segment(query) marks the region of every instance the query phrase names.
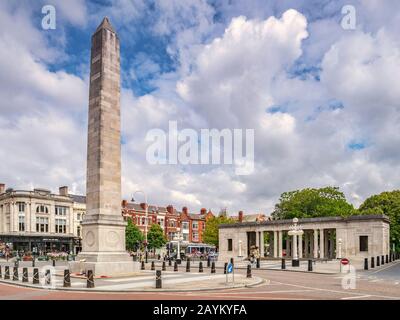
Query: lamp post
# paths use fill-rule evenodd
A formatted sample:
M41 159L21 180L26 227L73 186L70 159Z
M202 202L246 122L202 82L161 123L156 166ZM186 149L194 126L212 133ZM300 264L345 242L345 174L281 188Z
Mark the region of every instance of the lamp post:
M298 220L299 219L295 218L293 220L293 225L292 225L289 227L290 231L289 230L288 235L293 236L293 252L292 265L293 267L297 267L299 266L298 251L297 240L297 236L302 236L304 232L298 224Z
M136 193L141 193L144 195L145 201L145 244L144 242L145 248L145 263L149 262L148 261L147 241L147 237L148 221L148 207L147 196L145 192L141 190L138 190L134 192L132 196L132 202L135 202L135 200L133 196Z
M173 239L176 241L177 241L177 264L180 264L181 262L180 248L180 244L183 239L183 236L180 230L180 228L177 228L177 234L175 235Z

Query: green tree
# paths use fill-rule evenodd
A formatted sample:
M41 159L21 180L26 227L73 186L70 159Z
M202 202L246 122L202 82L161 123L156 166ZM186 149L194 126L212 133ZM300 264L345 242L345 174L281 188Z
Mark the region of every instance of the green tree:
M396 250L400 250L400 190L395 190L388 192L383 192L378 195L374 195L366 199L362 205L360 206L358 210L360 214L384 214L388 216L390 221L390 241L396 245Z
M166 244L167 243L167 239L160 225L156 224L152 224L149 230L147 235L148 243L148 248L151 249L155 249L160 248Z
M300 218L322 217L329 216L348 216L357 213L353 206L348 203L343 193L336 187L325 187L318 189L309 188L288 192L284 192L279 199L279 203L275 205L275 209L272 214L273 219L291 219L295 217Z
M205 229L203 235L203 239L204 243L211 244L217 246L218 246L219 238L218 226L221 224L235 223L235 220L231 218L224 215L221 215L216 217L214 216L210 218L206 221Z
M136 245L143 241L144 237L143 233L140 230L133 222L132 219L128 219L128 223L126 227L125 233L126 237L126 249L131 251L134 250Z

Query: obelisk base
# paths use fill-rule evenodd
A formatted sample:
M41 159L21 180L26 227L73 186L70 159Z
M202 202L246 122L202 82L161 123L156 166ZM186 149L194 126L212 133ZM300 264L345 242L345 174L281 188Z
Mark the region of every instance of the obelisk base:
M70 272L75 273L87 273L88 270L92 270L94 275L98 277L101 276L121 276L139 272L140 268L140 262L134 262L128 253L124 252L120 253L111 252L94 252L92 253L86 253L80 254L76 257L76 261L69 262L69 266Z

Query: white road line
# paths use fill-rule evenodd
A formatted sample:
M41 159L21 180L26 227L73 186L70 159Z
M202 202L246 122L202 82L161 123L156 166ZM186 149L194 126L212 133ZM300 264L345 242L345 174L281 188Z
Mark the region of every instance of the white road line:
M346 300L357 299L361 299L373 296L371 295L363 295L359 296L345 297L341 298L341 300Z
M388 269L398 265L400 262L396 262L398 263L395 263L386 267L378 269L378 270L368 273L370 274L374 274Z

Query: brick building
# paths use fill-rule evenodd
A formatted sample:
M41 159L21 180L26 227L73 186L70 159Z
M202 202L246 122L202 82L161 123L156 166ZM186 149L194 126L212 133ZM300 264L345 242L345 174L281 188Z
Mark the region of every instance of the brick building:
M189 213L187 207L185 207L180 211L176 210L171 204L165 207L153 205L148 205L148 223L147 228L149 229L153 223L158 223L164 231L169 241L173 240L178 231L178 227L182 231L184 242L197 243L202 243L206 220L213 216L212 212L202 208L199 214ZM125 219L132 218L134 223L138 226L141 231L145 233L146 217L146 203L137 204L123 200L122 203L122 213Z

